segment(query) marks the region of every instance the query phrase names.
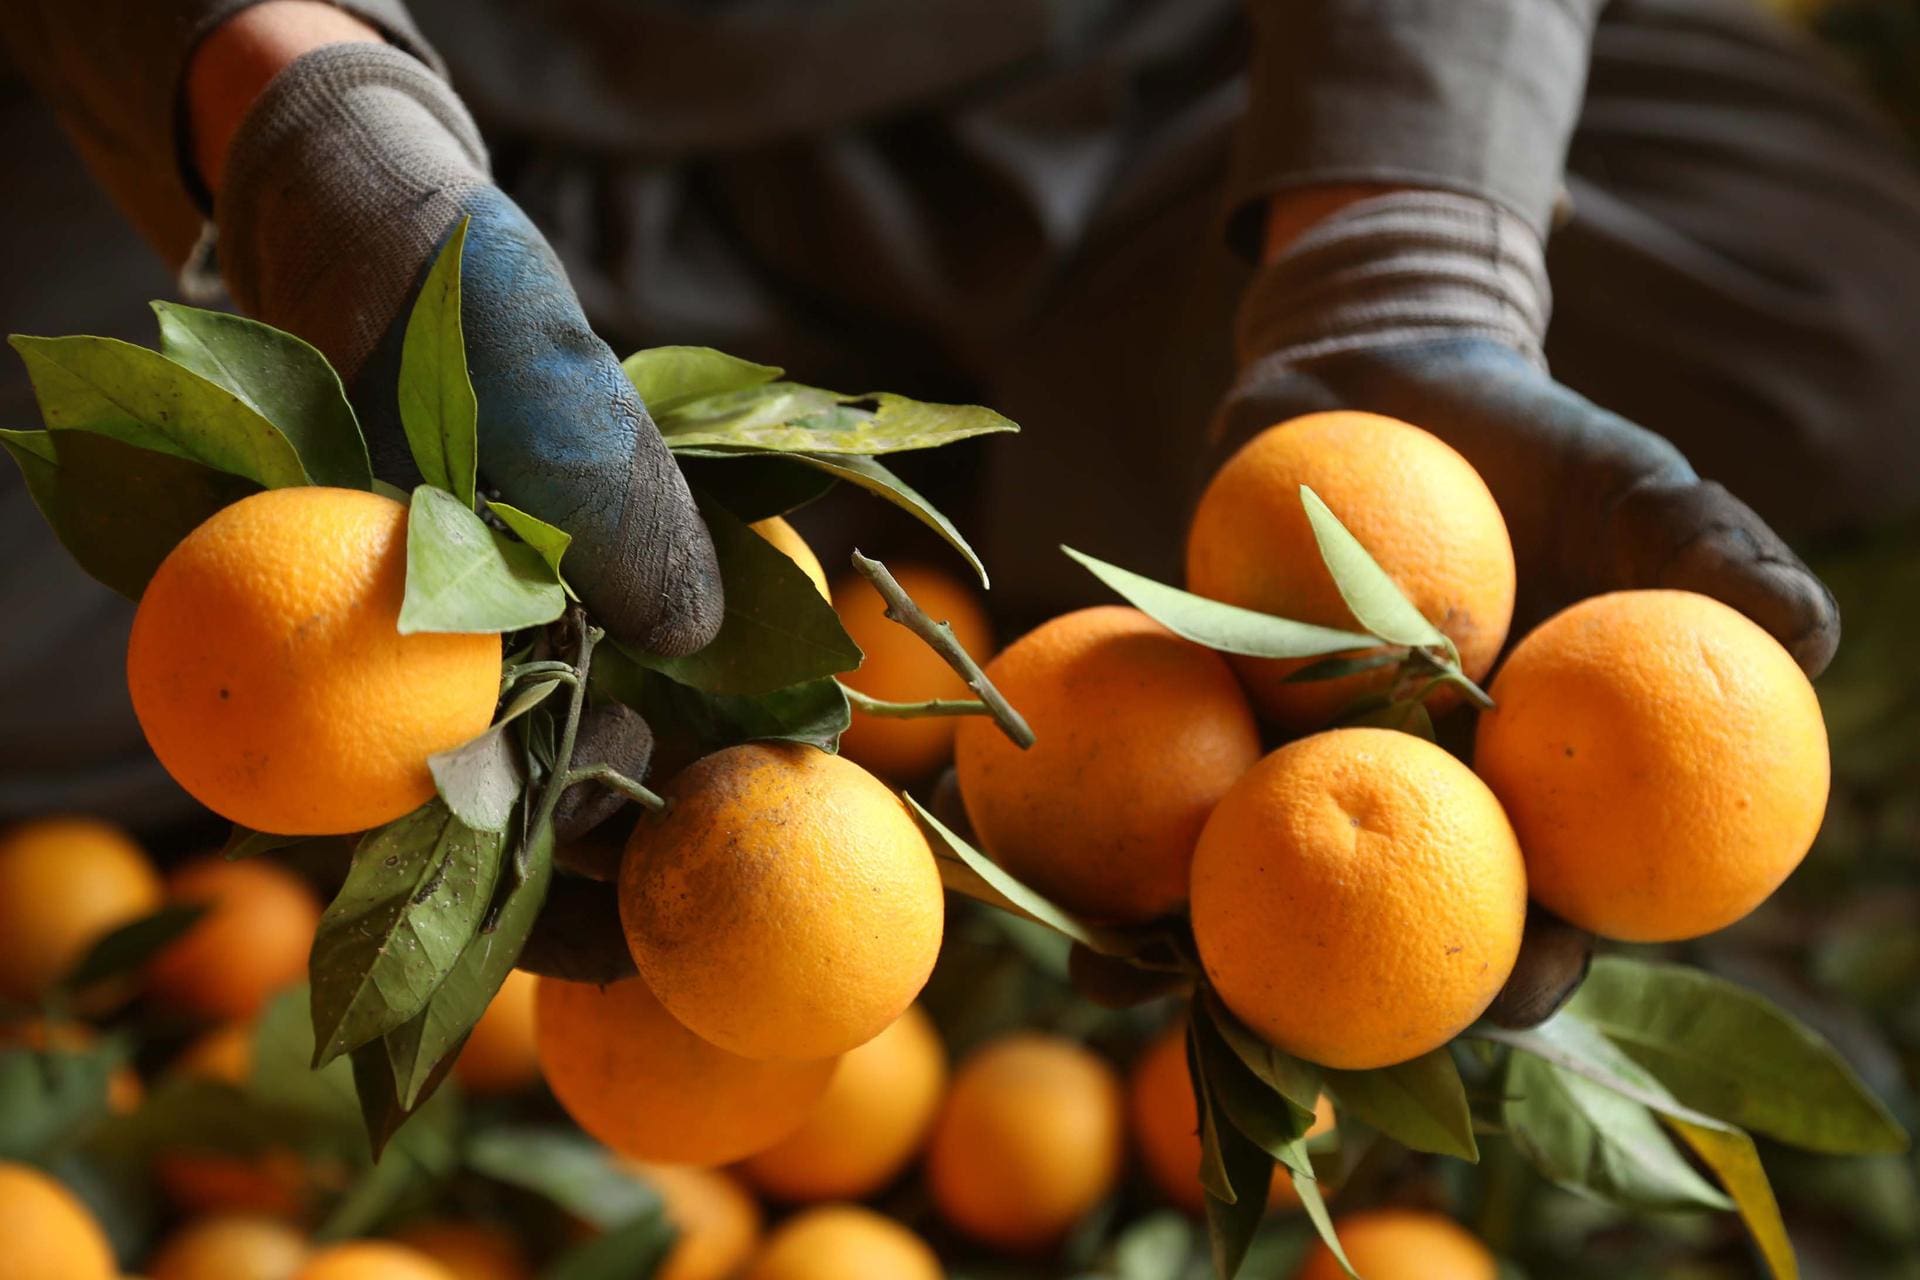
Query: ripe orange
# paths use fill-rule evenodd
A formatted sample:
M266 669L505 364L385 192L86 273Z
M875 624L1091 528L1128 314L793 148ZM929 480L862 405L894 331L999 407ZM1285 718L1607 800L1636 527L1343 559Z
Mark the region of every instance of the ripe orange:
M860 668L841 677L847 686L873 698L902 702L973 696L960 675L914 633L885 616L886 603L869 581L860 574L848 574L836 581L831 598L849 635L864 653ZM950 717L903 719L870 716L856 710L840 745L842 753L883 777L905 784L925 779L946 764L953 752L957 719ZM946 622L969 655L983 665L992 654L993 633L981 601L969 585L939 569L908 563L888 568L898 583L930 619Z
M31 1005L79 962L93 943L110 931L159 909L163 896L161 882L143 850L118 828L84 817L49 817L26 822L0 833L0 998Z
M133 706L151 747L169 773L196 799L230 820L264 831L297 834L347 833L381 825L414 809L435 793L426 758L464 742L487 728L497 698L501 652L497 634L399 634L397 625L405 588L407 507L372 493L316 486L263 491L218 511L177 545L150 580L135 616L127 659Z
M118 1271L107 1236L84 1204L64 1185L38 1169L20 1163L0 1162L0 1238L5 1241L5 1274L9 1280L113 1280Z
M1216 473L1196 508L1187 541L1187 586L1197 594L1297 620L1346 629L1356 626L1320 556L1299 492L1309 485L1422 612L1457 643L1465 673L1477 680L1490 669L1505 640L1513 611L1516 577L1513 551L1503 518L1484 482L1467 461L1440 439L1402 421L1367 413L1343 411L1305 415L1268 429L1235 453ZM1391 668L1337 680L1290 684L1284 678L1305 663L1237 657L1232 660L1262 711L1291 732L1322 728L1356 697L1391 680Z
M321 912L320 903L304 879L262 858L230 862L214 855L180 865L168 878L169 895L174 901L207 903L207 913L185 934L156 956L148 970L150 992L158 1002L205 1018L232 1021L256 1017L275 994L306 977L308 957Z
M798 1214L774 1230L762 1252L746 1271L744 1280L942 1280L944 1272L935 1253L923 1240L900 1223L861 1206L821 1205Z
M986 1244L1015 1251L1034 1250L1056 1241L1103 1198L1116 1182L1123 1155L1122 1089L1108 1064L1076 1043L1051 1035L1018 1032L982 1047L961 1063L935 1129L926 1167L932 1197L939 1212L956 1229Z
M1334 1222L1335 1231L1355 1271L1367 1280L1496 1280L1499 1266L1485 1246L1453 1221L1435 1213L1401 1209L1380 1209L1343 1216ZM1316 1242L1295 1280L1346 1280L1347 1274L1325 1245Z
M843 1055L824 1096L800 1129L779 1143L745 1160L740 1170L760 1191L782 1200L798 1202L864 1198L891 1182L917 1153L929 1133L944 1092L947 1070L945 1049L931 1018L916 1004L875 1038Z
M164 1242L148 1264L149 1280L290 1280L302 1266L309 1252L308 1240L298 1230L273 1218L242 1215L225 1215L200 1218L179 1229Z
M247 1083L252 1067L254 1029L250 1024L235 1022L218 1027L203 1034L181 1051L174 1061L174 1068L200 1078L240 1087Z
M615 1151L639 1160L697 1164L727 1163L772 1144L796 1129L827 1087L835 1061L769 1061L742 1058L706 1042L674 1020L641 979L629 979L604 988L542 977L536 990L537 1034L540 1062L553 1093L582 1128Z
M431 1258L406 1246L385 1241L356 1240L325 1247L314 1254L293 1280L459 1280L452 1272Z
M531 1280L533 1273L524 1249L515 1235L502 1225L470 1220L437 1219L413 1223L393 1235L395 1241L421 1253L444 1267L455 1280Z
M678 1233L675 1245L652 1280L725 1280L736 1275L760 1243L762 1224L759 1206L738 1181L726 1172L682 1165L652 1165L635 1162L634 1169L657 1190Z
M454 1066L454 1075L469 1093L485 1096L516 1092L528 1087L540 1079L535 1030L535 977L522 970L512 970L475 1025Z
M98 1039L97 1033L87 1024L69 1021L49 1022L39 1017L21 1023L0 1027L0 1047L23 1046L45 1052L84 1053L95 1045ZM123 1064L115 1069L108 1078L106 1102L109 1110L115 1115L127 1115L137 1110L144 1098L144 1086L136 1070L130 1065Z
M1466 766L1427 740L1388 729L1353 728L1325 732L1281 747L1248 773L1220 803L1201 838L1193 865L1192 927L1207 974L1231 1010L1269 1042L1310 1061L1341 1069L1367 1069L1402 1062L1445 1043L1475 1019L1503 986L1517 958L1526 908L1526 875L1517 842L1497 799Z
M1186 1027L1178 1022L1157 1037L1138 1058L1128 1083L1128 1111L1135 1139L1148 1175L1165 1198L1184 1211L1197 1217L1205 1212L1205 1195L1199 1175L1202 1159L1198 1114L1186 1053ZM1289 1172L1277 1165L1268 1196L1269 1210L1294 1207L1300 1202ZM1330 1099L1324 1094L1318 1099L1314 1121L1306 1136L1315 1137L1332 1129L1337 1119Z
M1696 937L1732 924L1764 901L1804 858L1821 824L1829 788L1829 744L1813 688L1785 649L1763 630L1727 605L1692 593L1653 590L1615 593L1582 601L1543 623L1515 648L1491 689L1498 707L1480 718L1474 764L1506 806L1522 844L1533 894L1549 909L1589 931L1628 941L1663 942Z
M916 821L893 792L854 763L805 745L779 743L736 746L700 759L665 786L671 809L642 817L630 838L620 880L620 913L636 965L663 1006L692 1032L730 1053L756 1058L815 1059L830 1057L870 1040L904 1012L925 984L939 950L945 901L936 864Z
M801 535L783 517L775 516L751 523L750 527L764 539L794 562L815 586L823 598L832 599L824 572L817 557Z
M957 775L967 814L984 849L1007 870L1065 908L1097 921L1139 922L1174 911L1186 898L1194 845L1212 807L1261 754L1257 728L1245 698L1221 656L1175 635L1137 610L1114 606L1083 609L1049 621L1013 644L987 666L987 675L1031 724L1038 741L1024 752L987 719L971 718L958 730Z

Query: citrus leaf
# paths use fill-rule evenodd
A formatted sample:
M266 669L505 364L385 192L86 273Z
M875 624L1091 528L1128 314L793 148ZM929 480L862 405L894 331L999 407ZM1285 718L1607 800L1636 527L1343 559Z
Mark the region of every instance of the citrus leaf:
M310 962L316 1068L404 1023L420 1012L480 929L498 876L503 836L466 828L438 798L367 836L356 851L343 886L320 920Z
M1321 1072L1319 1068L1294 1057L1267 1043L1231 1013L1213 990L1208 988L1196 1011L1206 1017L1215 1032L1254 1076L1285 1099L1295 1110L1301 1133L1313 1122L1321 1088Z
M1266 658L1306 658L1377 646L1378 641L1371 635L1328 628L1269 615L1214 600L1172 587L1063 546L1062 550L1126 600L1180 636L1220 652Z
M1193 1009L1189 1034L1216 1106L1216 1124L1221 1117L1274 1160L1285 1164L1296 1177L1311 1180L1315 1173L1301 1140L1313 1119L1311 1109L1303 1115L1289 1100L1262 1081L1232 1050L1203 1008Z
M616 647L606 646L596 654L593 670L594 693L625 704L644 716L662 750L678 748L674 758L704 755L726 747L752 741L790 741L808 743L830 752L837 751L839 739L851 721L850 705L838 681L828 677L756 696L705 693L640 666Z
M691 655L669 658L623 650L635 661L680 683L713 694L761 695L853 669L861 663L861 651L847 635L835 613L800 567L708 496L696 495L698 506L712 536L725 593L725 615L715 640Z
M1451 1053L1443 1046L1409 1061L1370 1071L1325 1071L1325 1081L1341 1109L1411 1149L1478 1162L1478 1151L1471 1114L1463 1082Z
M304 983L276 995L254 1026L252 1068L245 1089L248 1108L258 1107L293 1118L305 1137L304 1146L326 1146L354 1159L366 1159L369 1154L359 1122L360 1111L350 1064L342 1057L316 1069L311 1066L315 1048L310 987Z
M629 1280L633 1277L654 1275L662 1262L672 1251L678 1238L676 1227L663 1211L653 1210L615 1227L598 1236L575 1245L552 1260L542 1272L541 1280Z
M1202 1108L1202 1176L1206 1219L1216 1275L1222 1280L1235 1280L1254 1236L1265 1213L1275 1163L1270 1156L1229 1121L1193 1024L1189 1024L1189 1064Z
M440 797L458 820L476 831L503 832L526 782L518 753L506 737L507 726L551 695L562 684L557 678L528 684L517 694L488 729L463 745L427 758Z
M1202 1149L1199 1177L1204 1193L1211 1199L1217 1198L1224 1204L1232 1205L1237 1199L1234 1183L1225 1163L1221 1131L1229 1126L1223 1114L1218 1111L1199 1056L1190 1025L1183 1043L1189 1074L1189 1082L1194 1094Z
M1371 707L1342 721L1346 725L1385 728L1407 733L1431 742L1436 741L1436 732L1430 713L1422 702L1415 700L1404 700Z
M385 1059L378 1042L363 1046L352 1055L354 1078L363 1100L373 1097L378 1113L367 1116L370 1133L379 1124L373 1146L376 1162L363 1170L314 1233L316 1241L329 1242L366 1235L389 1219L398 1207L423 1195L457 1168L460 1153L458 1141L462 1115L455 1092L442 1093L410 1113L395 1108L392 1076L385 1071Z
M435 258L411 310L404 333L398 382L399 413L412 456L425 482L450 493L470 510L475 506L477 463L477 402L468 369L461 314L461 264L468 219L462 217Z
M166 906L151 914L115 928L95 941L60 981L59 989L69 992L80 991L101 981L136 970L193 927L206 912L206 904L185 902Z
M567 532L513 506L494 500L488 500L488 509L502 521L521 541L535 550L551 569L555 580L565 585L561 572L561 561L572 540Z
M1310 487L1301 485L1301 499L1324 562L1340 594L1356 621L1371 634L1389 643L1421 648L1436 646L1451 649L1451 641L1409 601L1399 587Z
M1193 1232L1191 1224L1178 1212L1166 1210L1151 1214L1132 1223L1114 1242L1112 1266L1115 1280L1163 1280L1180 1274L1192 1250Z
M1704 1126L1665 1116L1666 1122L1713 1172L1733 1198L1750 1233L1775 1280L1797 1280L1800 1271L1776 1199L1751 1137L1738 1130Z
M1340 1242L1317 1179L1296 1177L1292 1180L1294 1190L1317 1235L1349 1277L1358 1277Z
M408 522L406 588L398 624L400 633L437 632L478 633L511 631L552 621L564 612L567 598L551 567L534 548L500 534L443 489L424 483L412 492Z
M1615 1043L1689 1107L1793 1145L1836 1155L1905 1151L1908 1135L1829 1043L1765 998L1698 969L1621 957L1599 957L1569 1008Z
M651 415L658 421L659 417L708 396L759 386L779 378L784 371L777 367L759 364L702 346L666 346L638 351L624 360L621 366Z
M364 490L372 488L371 467L365 440L339 377L319 351L294 335L239 315L156 301L151 303L159 324L161 354L229 391L277 428L291 442L308 477L316 484Z
M140 448L109 436L80 431L0 431L0 442L20 467L33 500L63 546L88 575L127 598L137 601L158 565L187 534L221 508L260 490L253 482L172 454Z
M140 448L171 454L272 488L305 485L310 482L292 442L268 420L232 392L154 351L114 339L84 336L44 338L15 335L9 340L25 360L47 428L102 434Z
M807 464L835 477L852 483L888 501L936 533L964 558L977 575L983 588L990 586L987 570L966 539L943 513L896 474L870 457L851 455L814 455L800 455Z
M1404 662L1405 652L1392 649L1377 649L1365 653L1349 656L1336 656L1319 660L1290 673L1283 679L1283 683L1303 683L1344 678Z
M1036 921L1105 956L1131 955L1139 949L1136 941L1122 932L1093 925L1077 919L1017 879L948 828L915 798L904 792L900 793L927 833L946 888Z
M790 513L831 492L837 481L832 475L810 464L802 456L693 449L674 452L691 487L708 494L738 518L749 523Z
M871 455L936 447L978 435L1018 431L1017 425L999 414L979 406L932 404L885 392L846 395L789 382L770 382L700 398L651 412L671 448L706 447L764 452Z
M616 1164L608 1151L575 1131L559 1127L498 1126L473 1133L468 1140L465 1154L467 1166L485 1177L538 1194L576 1218L605 1230L662 1207L658 1191Z
M83 1050L42 1051L24 1048L0 1050L0 1160L34 1160L69 1142L107 1115L109 1079L126 1061L125 1049L112 1041L101 1041Z

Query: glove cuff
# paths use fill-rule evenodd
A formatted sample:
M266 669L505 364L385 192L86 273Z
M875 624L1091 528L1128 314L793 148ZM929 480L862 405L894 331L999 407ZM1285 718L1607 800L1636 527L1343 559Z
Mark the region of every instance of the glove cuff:
M278 74L251 108L232 144L226 178L215 209L221 270L241 310L308 338L349 378L356 372L414 288L417 276L460 213L464 195L489 181L487 155L475 123L447 84L418 60L391 46L358 43L327 46L301 56Z
M1235 338L1242 363L1280 352L1292 361L1345 352L1463 337L1489 338L1509 346L1544 368L1541 346L1552 304L1541 239L1523 219L1490 200L1444 192L1408 191L1358 201L1315 225L1255 277L1240 307Z

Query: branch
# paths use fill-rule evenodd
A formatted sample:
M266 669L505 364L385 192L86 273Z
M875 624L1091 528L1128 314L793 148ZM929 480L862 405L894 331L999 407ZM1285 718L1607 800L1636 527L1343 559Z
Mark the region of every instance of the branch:
M560 791L582 782L595 782L620 792L629 798L656 812L664 810L670 805L668 801L642 784L605 763L567 771L560 780Z
M983 701L974 699L935 699L913 702L896 702L871 697L841 682L842 691L853 706L864 714L877 717L909 719L914 718L977 715L992 716L994 711Z

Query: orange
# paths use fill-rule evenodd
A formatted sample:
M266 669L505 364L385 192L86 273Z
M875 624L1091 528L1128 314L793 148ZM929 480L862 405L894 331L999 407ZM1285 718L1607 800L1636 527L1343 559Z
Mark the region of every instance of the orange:
M1343 1216L1334 1222L1335 1232L1355 1271L1366 1280L1496 1280L1499 1265L1482 1243L1451 1220L1435 1213L1403 1209L1380 1209ZM1346 1280L1347 1274L1325 1245L1316 1242L1294 1280Z
M1311 414L1271 427L1236 452L1213 477L1196 508L1187 539L1187 587L1198 594L1259 611L1341 629L1358 629L1321 557L1301 499L1301 485L1310 486L1427 618L1455 641L1466 674L1477 680L1491 668L1510 626L1516 583L1514 556L1504 520L1487 486L1466 460L1437 437L1401 421L1368 413L1340 411ZM1292 733L1323 727L1354 699L1391 681L1391 668L1336 680L1289 684L1284 679L1305 662L1234 657L1233 662L1262 711Z
M248 1024L235 1022L208 1031L187 1046L174 1060L174 1068L200 1078L240 1087L247 1083L252 1067L254 1028Z
M841 677L845 685L875 699L900 702L974 697L960 675L916 634L885 616L886 602L864 575L848 574L836 581L831 598L847 632L864 654L860 668ZM947 763L953 753L956 717L896 718L870 716L856 709L839 746L843 754L880 775L900 783L917 782L931 775ZM909 563L888 567L897 582L930 619L947 622L963 649L982 665L992 654L992 629L978 595L968 584L935 568Z
M1209 979L1232 1011L1273 1045L1308 1060L1344 1070L1397 1064L1444 1044L1478 1017L1501 988L1516 962L1526 908L1526 874L1514 833L1493 793L1461 762L1423 738L1391 730L1353 727L1325 732L1282 747L1249 772L1220 803L1201 838L1193 865L1192 928Z
M515 1092L531 1086L540 1076L535 1036L534 975L521 970L512 970L475 1025L454 1066L454 1074L468 1093L485 1096Z
M932 1249L908 1228L869 1209L853 1205L823 1205L798 1214L773 1231L764 1249L745 1272L744 1280L941 1280L945 1273Z
M773 1147L747 1159L740 1170L760 1191L782 1200L802 1202L864 1198L891 1182L917 1153L929 1133L946 1087L946 1050L932 1021L917 1004L875 1038L843 1055L824 1096L800 1129Z
M817 557L801 535L783 517L775 516L751 523L750 527L765 540L795 563L812 583L823 597L832 601L825 574Z
M425 1254L402 1245L383 1241L355 1240L320 1249L296 1275L294 1280L460 1280L455 1274Z
M810 1062L750 1060L703 1041L674 1020L641 980L632 978L604 988L542 977L536 990L537 1038L541 1066L557 1099L587 1133L623 1155L642 1160L698 1164L724 1164L770 1145L796 1129L825 1089L835 1067L832 1058Z
M94 943L114 929L158 910L164 898L160 879L143 850L116 826L82 817L50 817L25 822L0 833L0 998L31 1005L79 962Z
M20 1163L0 1162L0 1240L4 1240L4 1273L8 1280L111 1280L119 1274L107 1236L85 1205L64 1185L38 1169Z
M957 743L957 775L967 814L984 849L1007 870L1065 908L1093 920L1132 923L1171 913L1186 899L1193 848L1210 811L1235 780L1260 758L1255 718L1223 658L1174 634L1135 609L1107 605L1055 617L1016 642L987 665L987 675L1033 727L1038 741L1023 752L989 720L974 718L960 726Z
M1498 707L1480 718L1474 764L1507 807L1527 859L1529 881L1537 900L1568 921L1605 936L1637 943L1694 938L1732 924L1763 902L1801 862L1821 825L1829 790L1828 743L1820 707L1810 684L1784 648L1758 626L1725 604L1694 593L1652 590L1610 594L1583 601L1544 622L1516 647L1491 688Z
M660 1194L668 1216L678 1233L672 1250L652 1280L725 1280L736 1275L759 1244L762 1228L760 1207L736 1179L725 1172L683 1165L654 1165L635 1163L634 1167Z
M19 1045L44 1052L85 1053L97 1043L98 1036L91 1026L76 1022L50 1022L36 1018L10 1027L0 1027L0 1047ZM144 1086L133 1066L123 1064L112 1071L107 1082L106 1102L109 1110L116 1115L127 1115L137 1110L144 1098Z
M636 965L662 1005L692 1032L724 1050L752 1058L818 1059L831 1057L873 1038L904 1012L925 984L938 952L945 914L939 872L918 824L895 793L854 763L803 744L779 743L736 746L698 760L663 788L672 808L642 817L630 838L619 885L620 913Z
M1016 1033L981 1047L961 1064L935 1129L926 1166L934 1206L953 1227L983 1243L1012 1251L1036 1250L1059 1239L1106 1195L1117 1179L1123 1155L1122 1089L1108 1064L1075 1042L1040 1033Z
M1167 1200L1191 1215L1199 1216L1205 1212L1205 1195L1199 1175L1202 1159L1198 1113L1187 1060L1185 1024L1176 1022L1153 1041L1137 1060L1128 1083L1128 1112L1135 1140L1150 1180ZM1268 1196L1269 1210L1296 1206L1300 1202L1288 1171L1277 1165ZM1336 1119L1332 1102L1324 1093L1317 1101L1314 1121L1307 1134L1310 1139L1333 1129Z
M255 1018L276 993L306 978L308 957L322 907L306 881L272 862L255 859L230 862L213 855L183 864L168 876L169 895L174 901L204 903L209 908L193 927L154 958L148 972L150 992L158 1002L205 1018L229 1021Z
M302 1266L310 1249L306 1238L296 1229L272 1218L237 1215L226 1215L201 1218L176 1231L158 1250L148 1264L149 1280L290 1280Z
M232 504L207 519L168 553L145 590L134 620L128 654L128 682L136 715L158 760L186 791L225 818L260 830L292 834L346 833L379 826L416 808L435 794L426 758L467 741L487 728L497 698L501 653L497 634L400 634L397 627L405 589L407 507L374 493L321 487L268 490Z
M485 1222L438 1219L414 1223L393 1234L395 1240L439 1263L456 1280L531 1280L533 1272L518 1238L505 1227Z

